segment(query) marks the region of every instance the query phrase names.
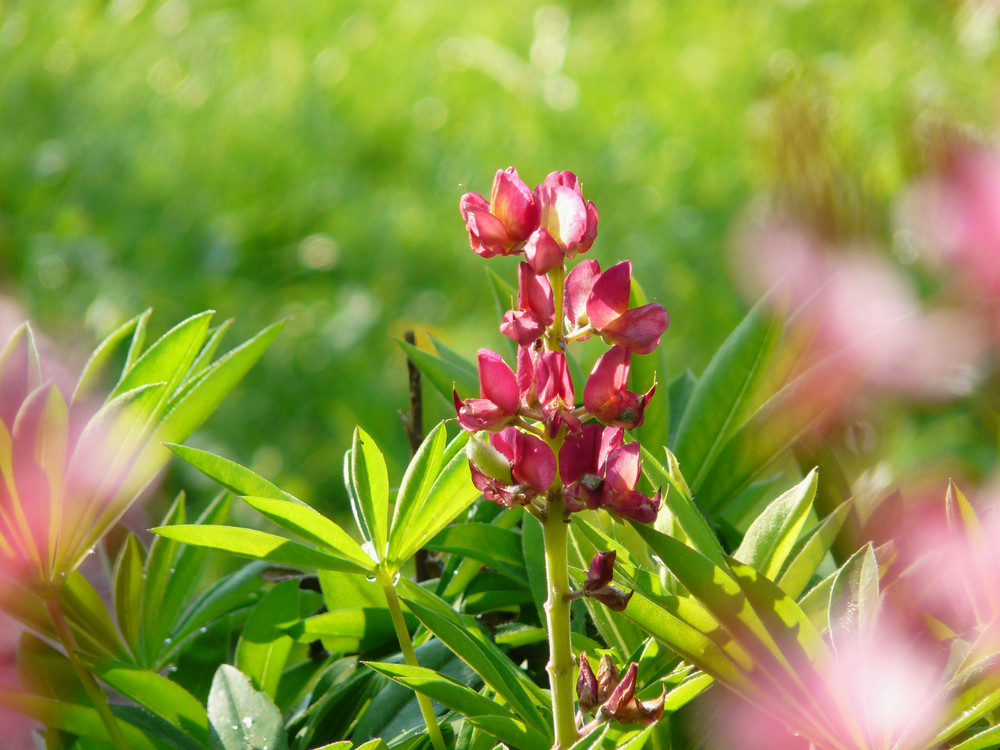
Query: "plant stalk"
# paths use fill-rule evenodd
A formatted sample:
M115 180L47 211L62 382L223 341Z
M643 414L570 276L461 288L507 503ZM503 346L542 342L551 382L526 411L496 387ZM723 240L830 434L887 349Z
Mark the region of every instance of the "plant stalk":
M544 606L546 617L550 656L547 668L550 678L555 746L564 750L574 744L578 738L574 713L573 682L574 667L570 639L570 601L565 598L570 591L568 576L567 538L568 532L564 503L560 495L549 499L548 510L543 526L548 598Z
M419 666L414 649L405 621L399 600L391 581L382 581L383 589L399 643L406 663L411 666ZM415 694L433 746L437 750L446 750L446 746L438 723L429 699L421 693L417 692Z
M65 650L68 658L107 731L114 747L118 750L129 750L130 746L112 712L105 693L97 683L94 677L78 657L76 641L57 600L57 593L46 599L46 606L50 619Z
M544 345L547 350L559 352L562 348L564 293L563 287L567 268L563 264L547 272L547 276L553 293L554 309L555 316L553 324L546 333L544 337Z

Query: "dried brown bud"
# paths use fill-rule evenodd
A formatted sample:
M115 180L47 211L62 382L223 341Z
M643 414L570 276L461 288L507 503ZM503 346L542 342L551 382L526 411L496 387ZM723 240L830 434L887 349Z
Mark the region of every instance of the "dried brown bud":
M584 587L588 592L603 588L607 586L612 582L613 576L613 568L616 557L616 551L613 550L608 552L598 552L590 562L588 574Z
M598 681L592 670L585 651L579 654L579 676L576 685L579 707L584 712L588 712L594 709L600 702L598 698L599 692Z
M598 702L603 703L618 684L618 671L608 654L602 656L597 677L598 687Z

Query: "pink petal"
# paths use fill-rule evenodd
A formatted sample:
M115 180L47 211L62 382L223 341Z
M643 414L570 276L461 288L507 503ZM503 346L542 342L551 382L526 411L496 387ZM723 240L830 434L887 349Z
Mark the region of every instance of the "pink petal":
M587 227L584 236L579 245L575 248L575 252L579 254L587 252L592 246L597 236L598 214L596 207L593 202L587 201Z
M506 169L497 171L493 185L490 202L492 213L504 224L513 242L524 242L539 224L539 210L532 192L520 178L513 166Z
M605 328L614 323L628 308L631 286L631 278L632 266L630 261L622 261L603 272L595 281L586 304L587 313L591 324L598 332L603 332Z
M601 440L598 457L598 472L602 475L606 474L607 463L609 458L612 453L623 446L624 442L624 430L620 427L606 427L601 434Z
M541 225L545 227L564 251L571 250L580 243L586 233L588 220L587 209L581 195L571 188L561 185L548 186L542 185L538 192L541 213L540 218Z
M603 430L601 426L594 424L585 424L581 430L568 434L559 452L559 469L561 478L564 484L569 484L578 480L585 474L599 475L599 459Z
M521 346L528 346L541 337L545 333L546 326L533 312L506 311L499 328L501 333L517 342Z
M517 371L516 376L520 402L527 408L532 408L538 404L534 356L531 350L526 346L520 346L517 353Z
M610 340L639 354L648 354L658 346L662 335L669 323L669 316L665 308L655 302L640 307L630 309L603 329L602 333Z
M614 401L619 394L626 387L631 357L630 352L622 347L614 346L598 360L590 374L586 383L584 393L584 405L590 413L595 415L608 403Z
M512 471L515 479L530 486L538 493L546 492L554 480L556 473L556 460L551 448L542 440L534 436L518 432L514 441L515 455L513 461Z
M585 589L590 590L604 587L610 584L613 579L613 568L616 557L616 551L613 550L604 552L598 552L592 559L589 566L587 578L584 585Z
M521 262L518 268L518 305L521 310L529 310L534 313L536 317L547 325L551 325L555 314L552 288L547 278L543 275L536 274L528 263Z
M485 348L478 351L478 358L480 389L480 395L497 405L499 409L511 416L515 415L518 409L519 399L517 380L515 374L499 354Z
M600 266L596 260L586 260L581 262L567 274L565 281L564 307L569 329L572 330L588 323L587 310L587 301L593 289L594 283L600 275Z
M556 403L561 400L563 404L571 408L574 404L574 394L572 381L569 373L565 356L562 352L554 351L548 351L541 354L536 364L536 375L539 400L543 406Z
M605 470L605 477L612 490L616 492L624 492L634 490L638 481L640 470L640 445L636 441L615 449L608 454Z
M637 491L628 491L630 492L611 493L604 506L607 510L621 517L633 520L640 523L651 523L656 519L660 502L660 496L659 491L653 499Z
M496 405L492 400L481 398L471 398L458 403L458 422L463 429L470 432L476 432L482 430L490 430L507 423L511 420L512 415Z
M524 249L526 259L536 274L543 275L562 264L564 256L563 250L545 227L539 227L528 239Z
M543 185L548 188L552 188L558 186L562 186L572 190L582 197L582 190L578 178L573 172L567 171L553 172L546 176Z

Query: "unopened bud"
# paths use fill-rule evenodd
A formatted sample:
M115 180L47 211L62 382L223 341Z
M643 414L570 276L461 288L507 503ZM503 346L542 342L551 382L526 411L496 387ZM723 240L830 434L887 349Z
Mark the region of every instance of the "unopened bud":
M588 712L592 710L599 704L598 695L598 681L591 668L585 651L579 654L579 675L576 687L578 696L579 708L584 712Z
M482 473L491 478L508 485L514 484L512 473L511 464L506 457L502 454L487 441L480 438L476 435L472 435L466 446L466 452L469 459Z
M611 658L608 654L604 654L601 659L597 676L598 686L598 701L603 703L618 684L618 671Z

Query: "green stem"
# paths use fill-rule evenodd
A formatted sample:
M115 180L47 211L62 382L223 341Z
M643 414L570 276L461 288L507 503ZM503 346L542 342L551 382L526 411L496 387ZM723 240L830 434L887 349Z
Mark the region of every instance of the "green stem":
M564 296L565 263L547 272L547 276L553 292L555 315L553 324L546 333L544 339L544 344L547 350L554 351L561 351L561 342L563 331L563 318Z
M578 737L574 712L573 685L574 667L570 639L570 601L564 597L569 592L567 544L568 526L563 500L558 495L549 500L547 515L543 525L543 536L545 549L548 598L544 606L548 633L550 657L547 669L549 673L556 747L566 749L575 743Z
M404 618L400 603L391 581L382 581L383 589L396 633L406 664L413 666L419 666L411 639ZM432 743L436 750L446 750L446 746L430 701L423 693L416 692L415 694Z
M77 644L57 600L57 593L46 599L46 607L52 623L70 662L95 708L110 737L112 745L119 750L129 750L130 746L125 737L112 712L105 693L100 687L91 673L77 656Z

